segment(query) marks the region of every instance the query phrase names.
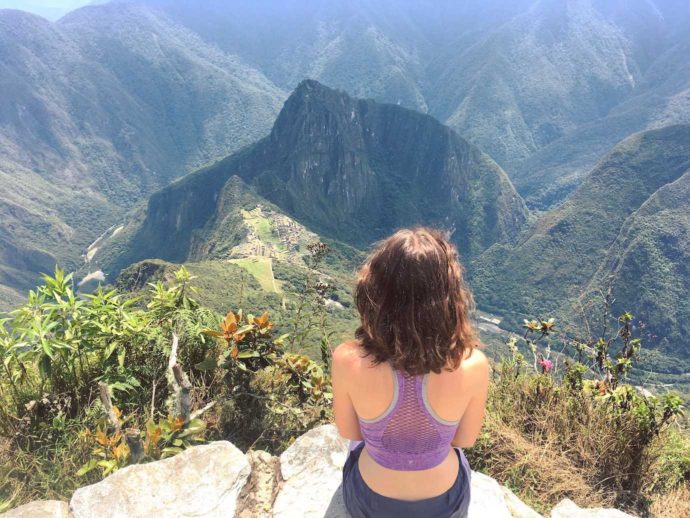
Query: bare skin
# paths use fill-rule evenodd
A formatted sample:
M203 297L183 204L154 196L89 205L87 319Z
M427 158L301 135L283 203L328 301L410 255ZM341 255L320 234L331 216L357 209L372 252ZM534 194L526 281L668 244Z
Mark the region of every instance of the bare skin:
M370 358L364 356L361 346L355 340L338 345L333 355L332 374L335 422L341 436L353 440L362 440L358 417L373 419L381 415L388 407L393 397L393 372L389 364L374 365ZM456 370L449 372L444 370L440 374L430 373L427 388L427 395L429 403L438 416L447 420L461 420L451 445L463 448L472 446L479 434L483 421L489 381L489 364L484 354L477 349L469 350ZM415 471L401 471L388 469L376 463L368 454L365 446L359 459L359 467L363 480L376 493L395 499L413 501L434 497L447 491L455 482L459 469L457 456L451 447L443 463L430 469Z

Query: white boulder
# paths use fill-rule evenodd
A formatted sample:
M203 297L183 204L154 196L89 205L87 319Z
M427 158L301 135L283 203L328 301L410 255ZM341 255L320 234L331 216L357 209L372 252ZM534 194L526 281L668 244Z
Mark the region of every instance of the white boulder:
M2 518L67 518L70 516L67 502L52 500L42 500L40 501L34 501L15 508L2 514Z
M582 508L569 499L563 499L551 512L551 518L634 518L636 517L616 509L608 508Z
M209 518L232 517L235 513L238 495L245 484L250 473L250 466L245 455L228 441L220 441L188 449L174 457L153 463L134 465L120 470L99 483L81 488L75 492L70 502L70 509L75 518L120 518L153 517L157 518L188 517L202 517Z
M343 503L341 487L342 477L342 468L348 455L348 442L339 436L334 425L324 425L315 428L298 438L280 457L280 466L283 482L273 506L273 516L287 518L298 516L306 518L315 517L344 518L348 516Z

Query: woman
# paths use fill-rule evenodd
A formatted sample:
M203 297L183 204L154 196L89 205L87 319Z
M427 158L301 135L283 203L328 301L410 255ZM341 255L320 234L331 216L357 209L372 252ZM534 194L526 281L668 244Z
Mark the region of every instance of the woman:
M479 343L470 321L473 304L471 295L464 284L457 251L439 231L426 228L400 230L379 244L359 272L354 299L362 322L353 340L339 345L334 352L332 365L333 401L336 426L343 437L362 442L351 451L343 471L343 493L347 509L353 517L465 517L469 503L470 469L460 448L472 446L481 430L489 380L489 367L486 357L477 348Z

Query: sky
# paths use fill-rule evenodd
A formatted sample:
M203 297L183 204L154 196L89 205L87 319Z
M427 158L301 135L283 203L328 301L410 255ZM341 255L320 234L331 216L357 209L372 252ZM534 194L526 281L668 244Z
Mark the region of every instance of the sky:
M68 12L72 10L87 4L94 3L93 0L0 0L0 9L9 8L14 9L18 9L31 12L42 16L50 20L56 20Z

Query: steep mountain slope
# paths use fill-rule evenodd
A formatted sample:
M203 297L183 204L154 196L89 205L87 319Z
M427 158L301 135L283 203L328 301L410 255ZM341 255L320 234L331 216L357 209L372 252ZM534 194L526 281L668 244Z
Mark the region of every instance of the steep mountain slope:
M513 247L506 245L494 246L483 255L476 266L473 284L478 300L486 307L508 315L510 320L525 312L536 315L557 314L570 324L575 321L586 296L605 288L609 273L614 275L614 292L620 295L615 308L634 311L643 316L661 344L678 355L690 355L687 339L687 225L690 220L690 198L684 196L690 162L690 126L684 125L649 131L629 137L613 149L587 176L583 183L564 204L540 217Z
M656 129L669 125L690 123L690 61L687 57L690 53L690 39L685 35L684 39L679 40L658 56L646 71L629 97L612 109L607 116L584 125L537 151L527 159L514 165L511 170L513 182L531 205L546 208L565 198L578 184L588 170L592 168L605 152L618 142L631 134L648 129Z
M284 89L291 90L304 78L313 78L357 96L398 103L422 111L427 109L422 89L423 77L423 54L430 44L418 26L418 21L410 17L409 6L387 0L346 2L327 0L277 2L270 0L259 0L255 2L211 0L202 3L179 0L144 0L146 4L153 5L199 34L208 41L242 57L261 70L272 80Z
M202 289L198 300L218 312L259 307L270 311L273 317L287 326L295 317L294 306L299 304L307 282L322 282L323 290L320 296L329 315L329 331L333 332L333 340L344 340L354 332L356 320L352 305L353 273L365 257L362 252L346 244L319 236L286 214L279 208L258 195L236 175L216 185L196 173L188 176L153 196L148 211L135 212L89 250L89 261L79 273L81 286L96 277L118 285L119 289L148 296L148 283L171 278L182 262L195 277L194 284ZM330 247L325 257L315 264L310 245L323 241ZM305 341L305 352L318 354L319 341L315 336ZM175 220L171 222L166 218L175 213Z
M630 308L639 308L635 316L645 324L645 334L650 337L660 352L690 356L690 341L687 337L688 323L690 319L690 227L690 163L688 169L679 179L662 187L628 218L615 242L609 250L590 286L592 288L605 285L610 282L612 287L613 311L618 314Z
M212 42L252 63L283 88L290 89L307 76L358 96L398 104L431 114L486 151L518 181L536 171L549 178L544 186L537 179L520 191L532 197L535 190L546 189L547 202L559 201L567 191L551 188L560 170L552 168L548 154L519 166L516 162L526 160L546 146L594 122L606 118L611 110L637 93L651 65L682 39L690 9L679 0L547 0L471 0L467 1L369 0L342 2L335 0L293 0L286 2L260 0L256 2L209 0L201 4L184 0L140 0L152 4ZM575 154L565 145L551 157L580 172L568 184L570 191L594 162L581 169L581 152L596 159L617 142L631 133L659 126L636 123L592 151L581 145ZM673 62L683 66L687 61L678 53Z
M189 31L141 6L105 6L83 8L55 24L20 11L0 10L0 178L5 186L0 193L2 282L23 289L33 284L36 270L24 268L32 263L50 271L56 259L72 268L79 260L79 253L129 207L150 192L168 183L171 179L237 149L265 133L276 114L284 94L266 78L237 59L205 44Z
M327 235L361 246L384 236L397 227L425 222L437 224L458 231L454 238L468 258L495 242L509 240L520 228L526 216L523 204L504 173L493 161L433 118L392 105L354 99L341 92L329 89L314 81L304 81L286 102L268 138L260 142L249 158L238 167L239 175L256 186L258 192L313 228ZM218 170L233 170L221 165Z
M144 214L121 235L118 256L104 267L111 273L128 262L153 257L179 262L200 257L225 257L229 248L217 246L221 242L237 244L232 229L237 228L237 200L248 196L240 178L252 185L257 192L304 225L330 238L344 241L355 246L366 246L401 226L424 223L433 224L455 231L453 237L466 258L474 257L494 243L510 241L526 221L524 204L501 169L488 157L430 117L395 106L355 99L313 81L304 81L286 102L269 136L217 164L187 176L153 195Z
M480 41L455 56L440 77L440 87L430 104L431 110L471 141L484 149L504 167L508 167L515 161L525 157L581 124L603 116L632 90L640 72L632 56L631 44L619 28L609 22L587 1L541 1Z

